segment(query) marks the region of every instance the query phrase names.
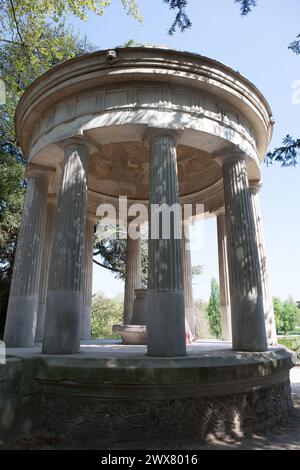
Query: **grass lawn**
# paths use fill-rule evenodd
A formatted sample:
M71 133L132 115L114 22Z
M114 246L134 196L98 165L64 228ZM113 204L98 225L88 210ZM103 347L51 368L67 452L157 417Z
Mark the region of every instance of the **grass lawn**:
M278 339L278 343L297 353L298 360L300 360L300 336L287 336L283 337L279 337Z

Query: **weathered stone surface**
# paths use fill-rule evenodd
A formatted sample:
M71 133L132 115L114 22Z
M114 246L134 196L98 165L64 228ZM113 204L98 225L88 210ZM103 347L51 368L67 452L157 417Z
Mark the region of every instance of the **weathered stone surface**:
M132 325L146 325L147 323L147 290L145 289L136 289L135 292L135 297L133 307L132 321Z
M136 239L131 238L130 234L127 232L126 253L126 266L125 283L124 306L124 325L128 325L132 324L133 308L134 301L135 297L135 289L141 289L142 285L141 272L141 241L140 236Z
M262 285L259 261L258 249L256 241L254 216L248 182L246 163L243 155L224 156L223 171L226 219L227 241L231 303L232 337L232 342L234 350L251 351L262 351L267 349L267 343L263 304Z
M250 433L271 429L289 417L293 409L289 381L268 387L239 394L222 395L217 397L208 397L156 400L143 399L107 400L91 398L83 400L73 396L65 396L45 395L42 404L42 415L44 425L49 432L57 434L63 433L76 438L91 435L95 438L103 438L123 440L131 440L153 438L185 438L190 437L204 439L211 435L222 439L229 436L242 437Z
M28 180L24 207L22 215L22 220L19 234L10 293L4 337L5 344L10 347L18 347L31 346L34 344L37 320L38 298L40 271L42 256L42 245L45 232L46 210L48 190L48 177L47 172L41 172L32 168L27 176Z
M183 256L182 254L183 262L183 279L184 295L185 313L185 317L188 323L190 329L193 336L195 336L195 315L193 299L192 278L191 248L189 245L189 233L186 233L185 230L190 231L187 225L183 231L182 246Z
M87 165L88 149L82 142L66 145L65 152L65 159L58 205L57 223L54 238L48 288L43 349L44 353L73 353L78 351L80 343L82 310L82 303L83 299L82 290L85 220L87 189Z
M166 204L170 207L175 206L175 211L170 219L170 230L168 238L163 232L163 223L161 218L152 219L153 213L152 209L149 223L149 238L148 245L149 249L148 308L147 322L148 342L148 355L156 356L184 355L186 350L185 341L184 301L183 292L183 274L181 232L181 221L178 211L179 203L176 148L177 135L161 130L153 130L149 136L150 146L150 168L149 191L149 202L152 206Z
M221 314L222 336L222 340L231 340L232 337L231 326L230 293L229 286L229 274L228 270L227 249L227 243L226 226L225 213L218 213L217 218L218 249L219 273L220 299Z
M266 252L265 251L265 244L261 212L258 192L260 188L260 184L255 184L255 182L251 182L250 187L250 191L254 216L256 239L258 250L259 263L261 275L263 298L263 302L266 326L267 340L269 345L277 344L277 339L275 319L272 296L270 290L268 273Z
M92 305L92 294L93 272L93 258L94 236L94 221L86 220L85 234L84 243L84 257L83 280L83 304L82 309L81 332L81 339L91 339L91 327Z
M265 353L236 353L227 348L212 351L204 344L191 346L189 355L181 358L151 358L135 347L126 357L119 352L108 353L106 347L93 349L93 352L70 355L43 355L28 348L15 350L19 357L10 357L6 366L0 367L0 435L2 440L19 436L37 428L73 436L89 436L123 440L135 439L139 429L144 437L159 437L166 432L170 438L174 436L183 437L190 433L194 436L206 437L210 433L222 436L234 433L241 434L262 429L280 422L292 409L288 376L289 370L293 365L291 354L283 348L276 347ZM13 355L13 348L8 352Z
M57 208L52 204L48 204L46 218L46 227L42 251L42 260L39 283L38 303L37 320L35 339L36 342L40 342L43 340L45 317L47 295L50 263L52 251L54 233L55 223Z
M147 315L147 350L149 355L155 357L175 357L184 356L186 352L185 329L184 302L183 292L169 289L163 290L155 289L157 290L148 290L147 299L148 314Z

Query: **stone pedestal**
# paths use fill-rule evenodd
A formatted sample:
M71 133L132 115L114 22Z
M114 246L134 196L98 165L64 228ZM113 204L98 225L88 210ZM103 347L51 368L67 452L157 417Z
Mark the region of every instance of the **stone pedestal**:
M192 273L191 252L189 244L189 228L186 222L184 227L183 234L182 242L183 272L184 300L185 308L185 317L188 323L190 329L193 336L195 336L195 314L193 300L192 277Z
M222 332L222 339L231 341L232 336L231 325L230 299L229 280L228 270L227 253L227 240L226 231L225 210L217 214L218 249L219 271L220 299L221 316Z
M80 345L82 304L83 298L82 292L84 241L86 210L87 184L87 161L89 150L83 142L73 142L66 145L61 187L59 198L56 229L54 239L48 288L43 349L43 353L58 353L65 354L78 352Z
M135 292L135 297L133 306L132 323L134 325L146 325L147 323L147 290L145 289L136 289Z
M92 294L93 272L93 258L94 236L94 222L87 219L86 221L85 236L84 259L83 286L83 301L82 314L81 335L81 339L87 340L91 338L91 327L92 305Z
M266 335L261 278L258 251L255 232L255 224L250 192L249 192L247 171L245 157L241 154L223 156L223 171L227 240L231 304L232 334L233 349L244 351L264 351L268 349Z
M259 182L250 182L250 190L255 224L256 238L258 249L259 260L262 284L263 300L265 318L267 338L269 346L277 344L277 339L275 319L272 297L269 285L269 281L265 245L264 235L261 212L259 197L258 191L259 192L261 185Z
M132 324L133 307L135 296L135 289L141 289L142 285L141 276L141 241L140 236L136 239L131 238L129 233L127 233L126 258L126 267L125 284L124 307L124 325L128 325Z
M25 347L34 346L37 319L38 297L40 270L42 249L42 243L45 231L46 214L48 190L48 177L47 172L42 172L32 166L27 169L27 187L21 225L19 234L16 254L13 273L5 328L4 339L7 347Z
M37 322L35 338L35 342L42 342L43 338L45 317L47 294L48 286L49 270L51 258L53 242L54 230L56 215L57 208L52 204L48 204L46 218L46 227L44 240L43 244L42 255L42 261L41 266L39 287L38 304Z
M177 135L166 130L154 131L149 135L150 145L149 218L150 222L149 231L149 279L148 302L148 355L153 356L181 356L186 354L183 284L183 274L181 237L181 221L178 213L179 203L177 168L176 141ZM175 204L177 210L170 219L170 236L164 239L162 217L154 217L154 205L160 205L165 204L170 207Z

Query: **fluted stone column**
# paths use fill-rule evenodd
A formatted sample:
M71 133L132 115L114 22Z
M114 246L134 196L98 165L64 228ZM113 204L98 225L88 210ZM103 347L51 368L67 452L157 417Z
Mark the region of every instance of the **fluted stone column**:
M221 318L222 332L222 340L231 340L232 336L231 327L230 297L228 268L227 253L227 239L226 230L225 211L217 213L217 222L218 244L219 275L220 295Z
M42 342L43 338L45 317L47 294L48 286L49 270L53 244L54 228L56 216L57 209L54 205L49 203L47 207L46 220L46 227L42 250L42 257L40 278L39 287L38 302L37 323L35 337L35 342Z
M38 298L39 281L42 249L42 242L45 231L46 212L48 191L48 174L41 169L30 166L27 170L27 185L24 208L23 209L21 225L19 233L8 306L4 337L5 342L7 347L29 347L34 345L37 318Z
M126 259L125 289L124 302L124 324L128 325L132 324L132 320L133 306L135 295L135 289L142 289L141 272L141 240L139 236L137 239L132 239L127 231Z
M269 283L266 252L263 227L260 204L258 193L261 187L260 182L250 182L250 190L255 222L256 237L258 248L259 261L261 274L264 310L266 326L267 340L269 345L273 345L277 344L277 339L275 319L272 297L270 290Z
M84 240L86 213L87 185L87 162L89 151L85 143L76 141L67 144L65 148L61 187L59 196L56 228L54 237L49 279L44 332L43 353L77 353L80 347L82 302L83 300L82 287L84 260Z
M93 271L93 259L94 237L94 222L87 219L86 222L85 235L84 258L83 286L83 299L82 316L81 335L81 339L87 340L91 338L91 327L92 305L92 293Z
M148 336L148 355L153 356L181 356L186 354L183 279L182 249L180 236L181 230L181 220L178 216L179 196L176 147L177 135L166 130L154 131L149 136L150 145L149 214L150 225L149 236L149 280L148 303L148 322L147 326ZM153 217L153 206L155 205L167 204L169 207L176 203L177 213L171 217L171 229L169 238L164 239L162 228L162 217L159 218L158 227L158 238L153 240L155 225Z
M192 274L191 251L189 246L189 228L187 224L185 224L185 230L183 230L182 246L183 254L183 277L184 295L185 313L185 317L188 323L190 329L193 335L195 335L195 316L193 300L192 278Z
M244 155L238 153L228 156L223 156L223 172L227 238L227 245L229 272L231 303L232 337L233 349L244 351L262 351L267 350L267 344L263 304L262 289L257 242L255 232L255 224L247 173L246 162Z

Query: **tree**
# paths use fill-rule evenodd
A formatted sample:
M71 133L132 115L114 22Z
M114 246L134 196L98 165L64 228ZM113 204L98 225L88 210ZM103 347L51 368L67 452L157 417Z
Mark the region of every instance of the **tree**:
M273 302L275 317L276 327L277 333L282 334L293 333L300 320L299 315L299 310L297 304L291 297L284 301L277 297L273 297Z
M92 310L91 333L92 338L107 338L118 337L112 334L112 329L113 325L117 324L121 324L123 320L123 303L115 299L110 299L101 293L96 295L93 299Z
M24 170L22 163L18 162L13 155L8 155L0 150L0 267L0 337L2 336L4 327L5 313L7 309L7 305L13 264L22 208L23 204L24 188L23 178Z
M273 297L273 304L275 317L276 329L277 333L285 332L284 312L283 302L282 302L280 298L277 297Z
M284 309L284 315L286 319L287 329L288 333L293 333L295 329L296 326L299 325L299 310L297 304L292 297L290 297L286 300L285 300L283 305Z
M220 299L220 295L218 282L213 278L211 281L211 293L209 301L207 307L207 315L209 323L210 333L217 338L221 337L222 330L221 329L221 318Z
M126 244L127 228L122 226L106 225L103 226L99 223L96 235L96 240L94 250L94 263L113 272L118 279L125 279L126 267ZM145 227L143 227L141 235L141 259L142 279L142 283L145 288L147 286L148 272L148 244L145 231ZM100 256L100 261L95 257Z

